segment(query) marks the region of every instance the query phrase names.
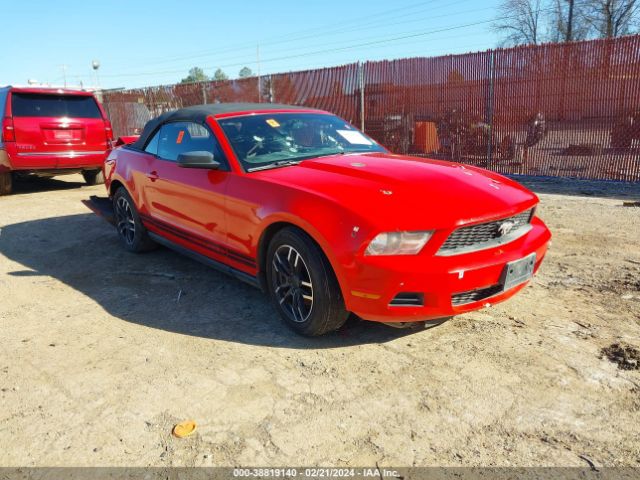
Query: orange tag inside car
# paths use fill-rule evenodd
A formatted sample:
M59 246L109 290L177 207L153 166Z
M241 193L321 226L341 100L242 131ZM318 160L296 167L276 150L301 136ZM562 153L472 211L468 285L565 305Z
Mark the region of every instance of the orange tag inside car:
M181 144L182 141L184 136L184 132L182 129L178 134L176 141L177 144Z

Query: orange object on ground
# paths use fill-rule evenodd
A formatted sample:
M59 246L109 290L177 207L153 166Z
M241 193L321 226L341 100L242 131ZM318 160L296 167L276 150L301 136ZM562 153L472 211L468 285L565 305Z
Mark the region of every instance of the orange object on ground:
M179 423L174 426L173 431L173 435L179 438L183 438L191 435L196 430L197 426L195 421L191 420L187 420Z

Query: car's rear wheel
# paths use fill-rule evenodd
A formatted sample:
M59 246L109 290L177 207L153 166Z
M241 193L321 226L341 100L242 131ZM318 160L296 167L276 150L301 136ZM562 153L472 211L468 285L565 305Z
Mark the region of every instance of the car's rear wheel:
M104 175L101 169L96 170L86 170L82 172L83 177L87 185L95 185L104 183Z
M317 336L340 328L345 322L348 316L338 282L329 262L317 244L307 235L297 228L287 227L277 232L268 246L266 270L267 284L271 298L283 321L297 333L308 336Z
M113 206L117 232L121 242L127 250L138 253L151 250L157 246L151 239L141 221L133 201L125 189L121 187L116 192L113 197Z
M11 171L4 173L0 173L0 195L7 195L11 194L12 190L12 180L13 180Z

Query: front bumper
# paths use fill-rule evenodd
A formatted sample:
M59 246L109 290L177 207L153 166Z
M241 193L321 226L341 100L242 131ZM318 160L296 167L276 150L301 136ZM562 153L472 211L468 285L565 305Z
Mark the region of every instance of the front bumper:
M524 287L527 281L508 290L501 290L500 283L506 263L537 253L534 274L544 258L551 235L548 229L540 219L534 217L531 230L525 235L507 244L486 250L451 256L428 255L383 257L365 257L352 268L348 275L348 285L345 289L345 298L348 309L364 319L387 322L406 322L436 319L479 309L488 304L494 304L508 299ZM399 294L404 292L422 294L423 302L421 306L401 305L391 305L391 301ZM459 305L452 304L452 295L484 289L486 296L476 301Z

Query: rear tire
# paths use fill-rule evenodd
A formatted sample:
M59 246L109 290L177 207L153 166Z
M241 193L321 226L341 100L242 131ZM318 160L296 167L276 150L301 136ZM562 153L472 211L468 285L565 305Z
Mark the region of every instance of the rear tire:
M104 183L104 175L102 170L89 170L81 172L87 185L95 185Z
M114 215L118 236L124 248L131 252L138 253L149 251L157 247L157 245L149 236L147 231L141 221L134 203L127 191L121 186L113 196L113 203Z
M305 232L293 227L287 227L277 232L268 246L266 269L266 277L269 293L274 305L285 324L297 333L307 336L318 336L340 328L348 318L339 284L327 259L317 244Z
M0 196L4 195L8 195L12 193L12 184L13 178L11 172L7 172L5 173L0 173Z

